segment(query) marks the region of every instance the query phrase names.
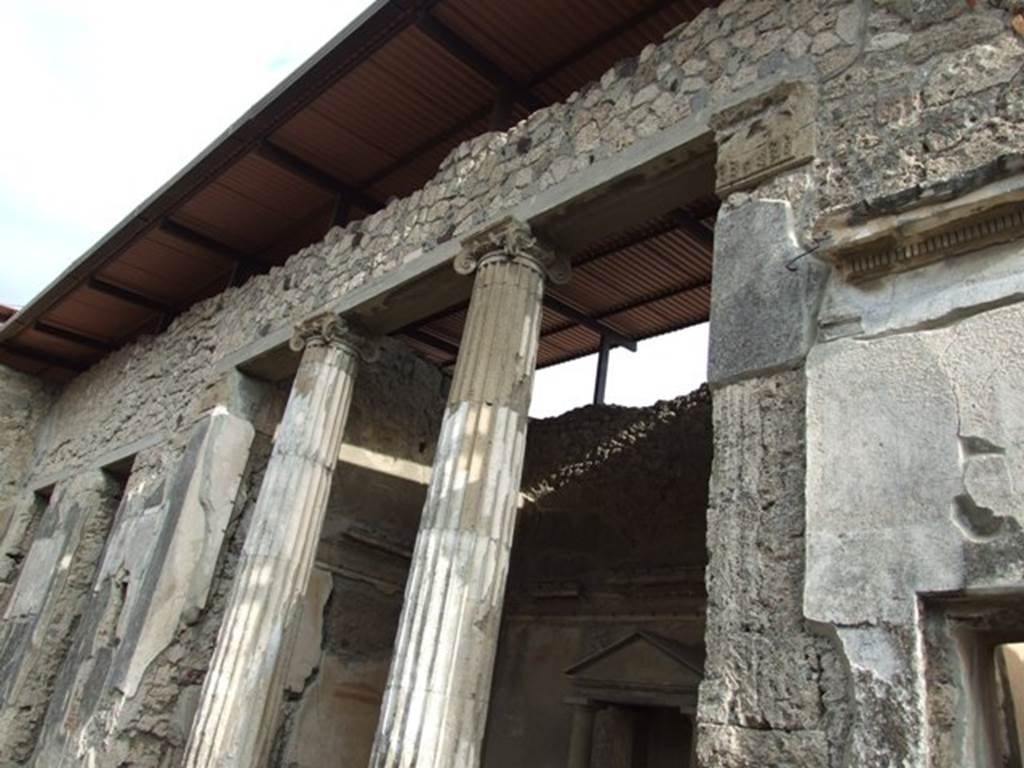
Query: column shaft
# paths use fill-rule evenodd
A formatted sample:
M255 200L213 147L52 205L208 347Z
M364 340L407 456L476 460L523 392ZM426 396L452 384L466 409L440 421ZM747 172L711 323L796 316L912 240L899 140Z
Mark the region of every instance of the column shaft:
M590 768L593 740L593 731L596 707L588 702L574 704L573 721L570 742L569 756L567 764L568 768Z
M481 258L414 553L392 664L370 765L374 768L467 768L479 765L516 512L542 306L544 275L540 261L509 250Z
M322 334L297 337L292 347L307 344L295 378L253 514L215 650L194 721L183 765L193 768L252 768L261 764L272 739L281 700L284 673L290 657L292 641L320 535L333 471L338 457L350 403L357 364L355 349L333 337L326 327Z

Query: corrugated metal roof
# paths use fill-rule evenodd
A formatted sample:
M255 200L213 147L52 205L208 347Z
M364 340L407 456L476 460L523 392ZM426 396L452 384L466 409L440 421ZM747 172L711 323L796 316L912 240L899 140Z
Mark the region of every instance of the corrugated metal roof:
M545 306L542 320L538 367L553 365L599 351L603 334L587 324L598 323L619 336L636 341L706 321L709 317L713 220L717 201L707 198L691 205L700 212L678 209L631 230L617 234L575 256L572 279L564 286L546 286L546 295L556 306L567 305L579 313L574 317L550 306ZM434 363L444 366L452 365L467 315L464 304L402 330L399 335Z
M68 378L141 332L155 332L186 307L275 264L326 233L341 211L355 218L424 185L453 146L490 128L497 92L511 86L520 96L504 117L510 123L540 105L557 102L600 75L613 64L636 53L717 0L380 0L235 124L194 161L115 228L23 310L0 327L0 362L51 378ZM709 268L709 252L679 230L649 239L581 266L562 297L582 313L601 315L616 329L637 336L694 322L703 304L684 295L658 298L665 291L701 277ZM597 335L553 314L542 347L542 365L596 349ZM462 327L457 316L423 326L422 334L439 333L443 345L456 345ZM449 354L410 338L434 360L444 363ZM659 299L643 310L621 307L647 298Z

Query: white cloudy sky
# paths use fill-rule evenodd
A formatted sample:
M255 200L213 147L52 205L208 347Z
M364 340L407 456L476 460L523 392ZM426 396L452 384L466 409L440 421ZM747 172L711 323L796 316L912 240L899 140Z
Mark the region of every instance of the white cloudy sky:
M0 0L0 80L5 106L0 124L0 302L17 307L26 304L71 262L200 151L242 113L363 10L367 0L291 0L287 3L258 0L177 0L171 4L131 0ZM706 329L700 328L642 343L638 353L614 352L609 383L609 401L643 405L694 388L704 379ZM587 402L592 394L594 361L590 359L539 372L534 412L549 415Z

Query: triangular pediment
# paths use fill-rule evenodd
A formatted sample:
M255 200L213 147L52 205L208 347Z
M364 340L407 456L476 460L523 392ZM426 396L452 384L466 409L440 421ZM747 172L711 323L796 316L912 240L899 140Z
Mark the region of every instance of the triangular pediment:
M587 657L565 671L577 686L613 686L618 688L664 690L669 689L682 691L695 690L702 678L703 660L700 651L654 633L642 631L631 634Z

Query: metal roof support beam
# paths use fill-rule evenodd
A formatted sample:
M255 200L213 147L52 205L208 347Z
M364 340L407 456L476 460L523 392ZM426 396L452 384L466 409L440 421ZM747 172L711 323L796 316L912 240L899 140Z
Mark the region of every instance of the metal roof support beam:
M7 342L0 347L10 354L42 364L80 373L88 369L88 365L31 349Z
M32 326L35 331L104 353L108 353L116 348L113 344L41 321L36 321Z
M109 296L145 309L163 314L169 314L174 312L175 308L170 305L156 300L96 277L90 277L86 284L88 288L98 293Z
M636 351L636 341L623 335L606 324L599 319L590 316L576 309L550 294L545 294L543 301L544 305L556 312L572 320L574 324L583 326L601 335L603 344L605 339L613 347L623 347L632 351Z
M513 79L485 55L430 14L422 14L417 21L418 28L425 34L474 71L500 89L509 93L513 99L534 111L547 106L545 102Z
M165 218L160 221L159 229L174 238L214 253L226 259L236 262L251 262L255 261L254 257L248 255L209 236L169 219Z
M710 252L713 248L714 242L713 232L699 220L687 211L680 209L674 217L678 223L678 227L687 233Z
M610 355L612 345L606 337L602 337L600 348L598 353L598 357L593 404L598 405L603 405L606 400L606 389Z
M259 156L279 167L303 179L329 193L338 195L368 211L373 212L383 207L379 200L347 184L268 140L263 140L257 146L256 151Z
M458 352L458 346L438 337L431 333L420 329L408 329L401 332L402 334L420 343L438 350L453 356L457 356Z

